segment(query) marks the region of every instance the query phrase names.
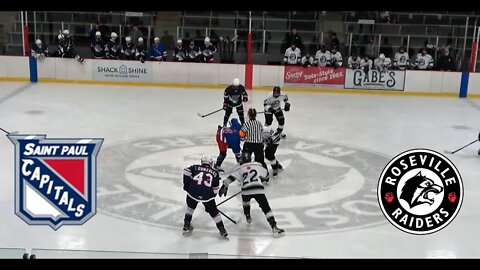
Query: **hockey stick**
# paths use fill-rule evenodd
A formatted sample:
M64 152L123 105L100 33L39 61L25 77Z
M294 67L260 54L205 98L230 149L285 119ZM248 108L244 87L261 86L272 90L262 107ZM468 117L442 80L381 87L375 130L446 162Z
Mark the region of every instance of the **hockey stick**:
M4 132L9 135L12 134L17 134L18 132L19 131L15 131L9 132L2 128L0 128L0 130Z
M240 191L238 192L227 199L223 201L216 205L218 207L220 205L233 198L242 192Z
M456 150L452 152L448 151L444 151L449 154L453 154L467 147L468 146L469 146L478 141L478 139L476 139L476 140Z
M262 114L267 112L269 111L263 111L261 112L256 113L258 114ZM284 109L279 110L282 111L284 111Z
M220 109L219 109L210 113L203 115L199 113L197 113L198 116L202 118L203 118L210 115L218 112L223 110L223 108L222 108Z
M238 223L231 218L221 211L217 209L219 212L221 214L233 223L236 224Z

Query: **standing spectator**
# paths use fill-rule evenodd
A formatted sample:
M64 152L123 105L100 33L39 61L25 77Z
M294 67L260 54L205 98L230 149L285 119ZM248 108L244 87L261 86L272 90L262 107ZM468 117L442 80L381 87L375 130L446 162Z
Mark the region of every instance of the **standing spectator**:
M314 59L310 54L308 51L305 56L303 56L301 60L301 64L306 68L310 67L310 66L314 65Z
M437 69L441 71L456 71L454 58L450 55L450 51L447 49L446 48L443 52L442 56L440 56L437 62Z
M183 43L181 39L177 40L177 46L173 49L172 58L173 56L173 61L178 62L182 62L186 60L186 51L182 44Z
M339 49L340 47L340 42L335 32L334 31L331 35L330 48L332 51L334 47L335 48Z
M291 32L287 33L285 39L285 44L288 46L292 44L293 44L301 51L304 49L303 46L302 40L299 34L298 33L296 28L293 28Z
M195 43L193 39L191 39L189 43L189 45L186 49L187 57L188 62L198 62L200 61L199 56L201 52L200 49Z
M141 37L143 38L143 34L139 29L138 25L134 25L132 30L130 31L130 35L129 35L132 39L136 41L137 40Z
M39 39L38 38L33 46L32 45L31 52L31 56L41 61L44 57L48 56L48 49L46 45L42 44L42 41Z
M150 51L150 58L151 60L162 61L166 61L167 57L167 52L164 44L159 41L161 40L157 37L155 37L154 40L154 44L151 46Z
M89 38L90 36L90 42L91 44L95 43L96 37L96 32L102 32L100 28L100 25L98 21L96 21L94 22L94 26L90 31ZM103 36L102 34L101 36Z
M292 43L290 47L287 49L285 53L283 62L287 65L296 65L300 64L301 58L301 52L299 48L298 49L294 43Z
M415 64L416 69L423 70L428 70L433 68L433 65L434 61L432 57L428 52L427 48L423 48L420 54L418 52Z

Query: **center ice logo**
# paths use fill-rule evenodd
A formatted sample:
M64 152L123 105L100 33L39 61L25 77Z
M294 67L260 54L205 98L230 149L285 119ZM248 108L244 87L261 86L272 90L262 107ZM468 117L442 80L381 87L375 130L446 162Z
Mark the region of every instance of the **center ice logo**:
M45 224L56 230L64 224L72 224L79 225L84 223L96 213L96 157L104 139L46 139L46 135L8 135L15 146L15 213L29 224Z
M308 234L331 233L380 225L386 222L378 206L376 195L377 178L384 166L388 161L387 157L368 151L328 142L290 137L281 143L276 155L284 168L277 178L270 180L271 184L267 188L267 196L279 225L288 230L289 234ZM98 186L99 210L115 217L155 226L177 230L182 227L185 210L185 194L182 188L182 173L185 166L199 162L202 153L218 154L218 148L214 136L208 135L190 136L158 137L128 141L103 148L101 155L108 163L99 164L99 176L102 180ZM254 235L262 235L264 224L260 222L246 226L240 222L236 229L229 230L229 234ZM243 217L242 203L239 198L235 198L219 207L222 211L234 217ZM210 225L209 215L200 215L195 217L197 226L195 230L216 234L215 228ZM234 156L228 156L223 165L226 170L225 178L236 165ZM260 211L252 211L252 219L264 220L264 214ZM229 191L233 194L239 190L239 186L232 184ZM222 200L217 197L217 203Z
M405 152L392 159L384 169L380 177L378 188L378 200L385 217L395 226L403 231L414 234L429 234L441 230L451 222L459 212L463 198L463 184L460 174L452 162L442 155L434 151L426 149L414 149Z

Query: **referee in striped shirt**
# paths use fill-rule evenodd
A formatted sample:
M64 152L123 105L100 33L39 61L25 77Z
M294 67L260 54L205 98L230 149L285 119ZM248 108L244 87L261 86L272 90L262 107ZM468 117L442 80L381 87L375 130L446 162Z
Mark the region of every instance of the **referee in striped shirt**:
M262 123L258 120L256 118L257 113L255 108L250 108L248 111L248 116L249 120L244 123L239 133L240 137L245 139L242 153L248 152L250 156L253 153L255 156L255 162L259 162L266 169L268 174L268 168L264 160L264 155L263 132L263 127ZM266 181L267 183L269 178L267 174L267 179Z

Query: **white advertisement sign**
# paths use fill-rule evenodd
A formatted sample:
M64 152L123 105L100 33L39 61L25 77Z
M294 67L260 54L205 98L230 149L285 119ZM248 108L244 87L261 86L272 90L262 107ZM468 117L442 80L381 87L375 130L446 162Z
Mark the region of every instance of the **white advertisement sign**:
M152 82L152 74L153 72L152 63L150 62L141 63L140 61L131 61L109 60L92 60L92 76L93 80L108 81L115 81L138 82Z
M345 88L361 89L382 90L390 90L403 91L405 82L405 71L393 70L381 71L373 70L369 70L367 73L360 69L355 70L347 69L346 71L345 84Z

